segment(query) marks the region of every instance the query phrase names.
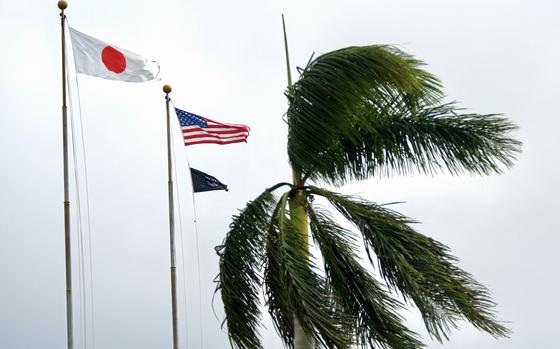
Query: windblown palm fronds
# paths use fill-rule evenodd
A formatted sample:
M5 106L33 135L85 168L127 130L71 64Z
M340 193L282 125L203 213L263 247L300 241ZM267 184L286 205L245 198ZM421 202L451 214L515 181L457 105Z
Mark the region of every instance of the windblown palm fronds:
M368 46L364 47L352 47L323 55L313 61L304 69L300 78L287 93L290 103L287 115L289 124L288 154L293 168L303 174L304 178L319 179L335 184L342 184L352 179L364 179L375 175L406 174L414 172L432 173L447 169L454 175L464 171L482 174L501 172L500 165L511 166L514 155L518 152L520 143L508 135L517 127L506 119L498 115L482 115L466 113L454 104L442 102L443 93L439 89L440 83L435 77L420 69L422 63L401 51L385 46Z
M462 319L495 336L505 336L509 331L496 319L489 291L461 268L446 246L416 231L411 220L383 206L306 184L311 181L340 185L352 180L416 172L430 174L446 171L453 174L466 172L478 174L499 173L511 166L521 144L509 135L517 127L505 118L497 114L482 115L464 112L454 103L444 103L440 81L422 68L422 62L396 48L380 45L347 48L322 55L309 63L296 83L288 88L288 154L294 173L293 184L281 183L265 191L235 216L223 244L217 248L220 259L220 273L217 279L226 314L225 322L231 342L237 348L248 349L263 348L258 329L261 321L261 289L275 328L288 348L294 347L300 330L307 339L307 347L348 348L352 345L374 348L412 349L424 346L418 335L405 326L399 312L411 303L418 308L430 335L441 342ZM314 196L323 197L333 209L354 225L355 230L345 229L333 219L328 209L311 203ZM362 248L367 251L370 263L379 270L379 280L355 253ZM291 189L277 197L272 194L284 184ZM317 256L309 248L309 238L315 242Z

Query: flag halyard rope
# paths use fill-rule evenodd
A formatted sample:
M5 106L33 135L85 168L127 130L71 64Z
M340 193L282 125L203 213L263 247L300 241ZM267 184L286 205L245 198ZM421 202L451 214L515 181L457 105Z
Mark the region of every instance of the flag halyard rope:
M201 271L201 267L200 260L198 228L197 216L196 203L194 192L192 189L192 198L194 218L194 225L196 246L197 266L198 279L199 289L199 320L200 336L200 340L201 348L204 349L204 341L202 323L202 294ZM190 163L188 168L190 169ZM189 174L190 176L190 170Z
M75 182L76 208L76 221L77 233L76 240L79 248L77 258L78 264L78 268L77 272L78 276L78 305L78 323L82 333L80 340L81 347L87 349L87 319L85 303L85 268L83 254L84 256L83 232L81 208L80 183L78 169L78 155L76 149L76 141L75 122L73 105L73 101L70 84L70 80L67 66L66 77L67 75L68 102L70 121L73 165L74 178Z

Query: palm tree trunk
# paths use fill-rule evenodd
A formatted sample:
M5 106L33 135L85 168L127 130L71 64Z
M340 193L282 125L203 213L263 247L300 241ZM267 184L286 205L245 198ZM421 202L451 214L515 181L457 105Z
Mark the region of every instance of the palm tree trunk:
M302 189L298 189L293 196L289 198L288 202L290 210L290 215L297 229L302 236L302 240L307 250L307 260L309 260L308 239L308 218L306 210L306 197L304 192ZM313 339L308 337L305 333L300 323L297 318L294 318L294 349L314 349L315 347ZM294 184L296 188L303 185L300 174L295 171L293 172Z
M297 319L294 319L294 349L313 349L315 348L313 340L312 340L305 334L301 325Z

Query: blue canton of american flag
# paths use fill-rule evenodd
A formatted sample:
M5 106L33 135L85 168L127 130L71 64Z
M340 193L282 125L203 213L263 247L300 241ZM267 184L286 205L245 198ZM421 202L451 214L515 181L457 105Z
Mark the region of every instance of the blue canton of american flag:
M183 110L175 108L176 113L179 119L183 135L185 146L197 144L209 143L216 144L226 144L242 142L246 142L250 129L248 126L239 124L228 124L217 122Z

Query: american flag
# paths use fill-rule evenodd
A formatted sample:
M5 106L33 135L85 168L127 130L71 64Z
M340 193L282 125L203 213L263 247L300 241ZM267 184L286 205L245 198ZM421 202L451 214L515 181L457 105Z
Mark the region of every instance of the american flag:
M250 129L248 126L239 124L228 124L222 123L176 108L174 108L179 119L183 135L185 146L197 144L210 143L223 145L232 143L245 142L249 134Z

